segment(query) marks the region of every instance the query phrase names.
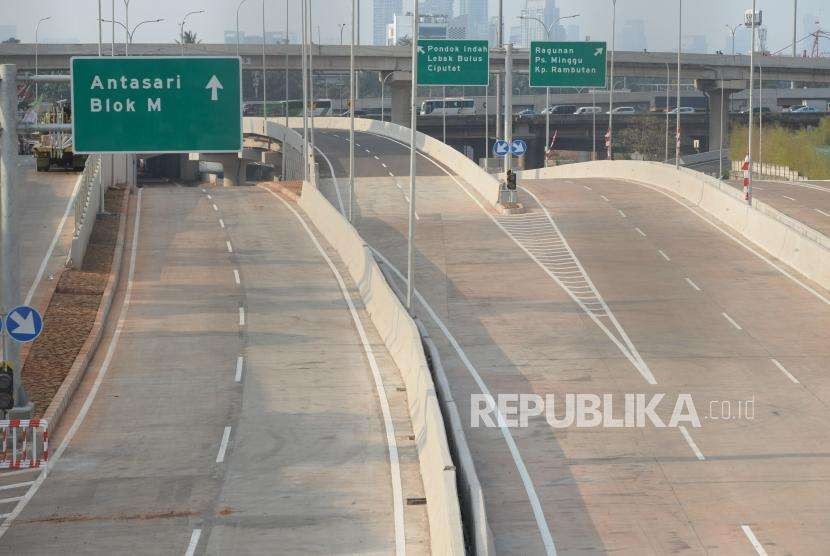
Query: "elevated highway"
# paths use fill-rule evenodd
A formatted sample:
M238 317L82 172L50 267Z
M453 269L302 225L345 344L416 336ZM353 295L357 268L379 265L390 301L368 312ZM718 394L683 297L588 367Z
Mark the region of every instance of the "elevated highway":
M418 292L415 313L426 322L438 346L462 415L484 493L498 552L527 554L622 551L641 555L673 552L751 554L765 550L817 554L830 539L822 515L828 510L826 428L821 425L830 387L823 370L830 361L830 292L788 271L739 238L716 226L668 195L628 181L598 179L526 181L518 197L529 211L515 216L497 215L455 171L422 154L418 161L415 286ZM658 411L667 421L676 398L689 394L700 414L701 427L665 428L552 428L541 415L530 417L526 426L471 426L475 395L553 394L561 405L568 393L606 395L620 401L626 393L663 394L672 402ZM408 146L374 134L358 133L355 225L392 275L402 280L406 268ZM336 207L347 197L348 132L318 129L315 134L324 192ZM751 416L720 413L722 407L754 407Z

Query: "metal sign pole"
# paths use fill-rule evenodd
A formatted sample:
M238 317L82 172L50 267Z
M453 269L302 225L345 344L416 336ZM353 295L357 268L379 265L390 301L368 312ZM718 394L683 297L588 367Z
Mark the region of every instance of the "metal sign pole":
M416 110L417 96L418 50L419 2L414 2L412 26L411 71L410 128L410 177L408 227L407 280L407 296L406 301L408 312L413 313L414 283L414 243L416 176L416 142L417 114Z
M0 127L2 131L0 138L0 273L2 277L2 288L0 292L0 313L5 317L16 304L19 293L19 252L12 221L12 209L14 197L17 160L17 151L16 108L17 102L16 65L3 63L0 67ZM20 345L13 341L6 347L4 335L4 360L9 361L13 368L15 409L23 410L28 401L21 379L20 358Z
M356 17L356 0L352 0L351 29L350 64L350 97L349 115L350 119L349 140L349 201L348 218L351 223L353 220L354 173L355 167L355 139L354 134L355 124L354 120L355 112L355 67ZM383 90L383 84L381 81L381 93Z
M505 43L505 57L504 62L505 66L504 117L504 139L507 143L509 147L512 145L512 43ZM505 183L507 183L507 173L512 163L511 152L509 149L504 158Z

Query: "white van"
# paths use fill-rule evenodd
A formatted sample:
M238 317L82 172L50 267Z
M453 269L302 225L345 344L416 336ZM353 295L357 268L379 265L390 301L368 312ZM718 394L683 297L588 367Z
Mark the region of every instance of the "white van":
M586 107L581 107L577 109L574 113L574 115L582 115L599 114L603 111L600 107L596 106L584 106Z

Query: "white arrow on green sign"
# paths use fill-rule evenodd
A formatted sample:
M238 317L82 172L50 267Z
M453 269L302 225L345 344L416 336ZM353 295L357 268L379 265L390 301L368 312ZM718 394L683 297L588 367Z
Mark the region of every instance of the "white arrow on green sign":
M604 87L606 83L606 55L607 51L605 42L568 42L532 41L529 56L530 87Z
M418 42L418 53L417 84L422 85L450 85L485 86L489 84L489 46L487 40L462 40L422 39Z

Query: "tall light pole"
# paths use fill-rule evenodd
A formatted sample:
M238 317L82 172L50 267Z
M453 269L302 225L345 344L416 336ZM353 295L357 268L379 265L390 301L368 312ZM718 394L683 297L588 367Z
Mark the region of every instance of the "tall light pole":
M752 189L751 185L752 181L752 149L753 127L753 101L754 79L754 65L756 14L756 0L752 0L752 10L750 22L751 40L750 65L749 109L748 118L748 141L747 148L748 178L745 182L744 189L744 198L751 206Z
M552 41L551 33L554 26L558 25L559 22L564 19L576 18L580 14L575 14L559 17L552 21L550 25L545 25L544 21L539 18L522 14L519 19L534 20L543 26L541 27L545 30L548 41ZM545 116L546 114L545 153L547 154L550 144L550 87L545 87Z
M357 13L356 0L352 0L351 13L351 38L350 51L349 116L350 120L349 137L349 209L348 216L350 223L353 219L354 176L355 162L354 150L355 148L354 128L355 104L355 57L356 25ZM381 83L381 94L383 94L383 83Z
M410 119L410 176L408 226L407 277L407 294L406 298L407 308L410 313L414 312L413 300L414 296L414 240L416 185L416 142L417 114L416 110L417 96L417 82L418 76L417 51L419 32L419 1L414 1L413 6L411 60L411 80Z
M238 5L236 11L236 52L237 58L240 54L240 43L239 20L239 13L242 6L248 0L241 0Z
M381 82L380 89L381 87L381 122L385 121L384 116L384 89L385 81L394 73L390 72L380 80Z
M675 155L676 169L679 169L680 149L681 134L680 119L681 71L682 32L682 0L679 0L678 21L678 41L677 64L677 91L676 124L676 142Z
M797 0L793 0L793 10L792 33L792 57L796 58L797 54L796 49L797 35L796 37L797 29L797 11L798 13L797 4ZM795 88L795 81L793 80L790 84L790 88L793 89Z
M266 57L266 44L265 21L265 0L262 0L262 12L261 16L262 22L262 39L261 52L262 62L263 84L263 118L262 122L263 128L263 135L267 134L266 124L267 120L267 90Z
M125 25L125 24L117 20L113 21L106 19L101 20L105 22L110 22L118 25L125 30L127 35L129 44L133 44L134 35L138 28L145 24L150 23L155 23L164 21L165 20L162 18L151 20L144 20L135 25L131 31Z
M35 75L38 75L38 50L39 42L38 38L39 28L42 22L46 21L51 19L51 15L38 20L35 29ZM35 99L37 102L38 96L38 83L36 80L35 85Z
M666 91L665 125L665 150L664 161L668 161L669 143L669 129L670 111L669 107L670 79L670 67L668 63L666 63L667 78Z
M195 14L204 13L205 10L197 10L186 13L185 15L180 23L180 31L181 51L181 55L184 56L184 26L188 17ZM238 39L238 30L237 32L237 41Z
M612 0L612 13L611 36L611 51L610 70L609 93L609 110L608 114L609 118L608 131L607 160L613 160L613 102L614 80L615 39L615 22L616 0Z
M730 31L732 40L732 55L735 55L735 37L737 29L741 27L743 25L739 23L733 26L726 24L726 28Z
M111 0L111 15L112 19L111 32L111 56L114 57L115 55L115 47L114 49L115 41L115 0Z
M98 0L98 57L102 56L102 0Z
M286 13L285 34L285 38L284 42L286 46L285 57L285 92L284 90L285 98L285 107L284 111L285 119L285 127L289 128L289 113L288 109L289 101L289 74L288 63L289 59L287 46L289 43L289 8L290 0L286 0Z
M344 29L347 24L346 23L342 23L338 25L340 30L340 39L339 43L342 47L343 43L343 33Z
M307 181L309 177L309 161L308 138L308 112L307 108L308 104L308 97L306 69L307 60L306 55L307 44L306 35L306 4L305 0L301 0L301 59L302 93L302 106L303 136L303 157L304 179Z

